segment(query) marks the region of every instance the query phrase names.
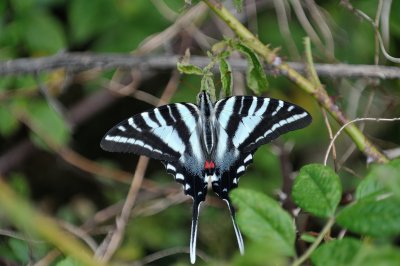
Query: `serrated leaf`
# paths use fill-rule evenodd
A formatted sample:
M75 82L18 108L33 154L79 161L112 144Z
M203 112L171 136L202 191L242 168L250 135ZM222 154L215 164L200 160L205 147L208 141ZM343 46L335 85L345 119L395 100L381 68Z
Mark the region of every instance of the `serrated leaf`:
M282 209L280 205L276 201L261 193L255 191L244 189L237 189L231 192L231 196L233 203L238 206L237 219L239 226L245 235L256 241L261 241L268 247L279 250L282 255L291 256L295 254L294 248L295 234L295 229L292 219L288 213Z
M341 198L342 190L340 179L332 169L323 165L317 164L311 164L303 167L300 171L299 175L295 178L292 190L292 197L296 204L306 211L320 217L328 217L333 216Z
M382 195L389 192L393 192L400 199L400 159L390 161L390 162L386 164L380 164L372 166L370 171L366 177L358 186L355 193L356 199L360 199L365 197Z
M228 61L224 58L220 58L219 67L219 72L220 70L222 89L222 94L224 97L228 95L232 95L233 86L233 82L232 71L231 67Z
M379 237L392 236L400 233L400 200L392 195L377 196L379 197L371 196L362 198L359 200L341 210L337 216L337 223L343 227L351 231L362 234Z
M330 241L319 246L312 254L311 258L313 265L318 266L336 266L353 265L352 262L355 256L356 256L363 243L356 239L350 238L345 238L343 239Z
M200 68L194 65L190 64L183 64L179 62L177 64L177 69L178 69L180 73L187 74L200 75L204 75L203 70Z
M379 247L364 243L354 238L346 238L339 240L334 240L323 244L314 251L311 257L314 266L345 266L349 265L354 266L386 266L397 265L400 260L400 254L399 250L391 247Z
M234 46L240 53L244 54L247 58L247 62L246 79L248 87L256 94L260 94L262 92L266 91L268 84L267 78L261 63L257 55L251 49L244 45L239 43L235 43Z

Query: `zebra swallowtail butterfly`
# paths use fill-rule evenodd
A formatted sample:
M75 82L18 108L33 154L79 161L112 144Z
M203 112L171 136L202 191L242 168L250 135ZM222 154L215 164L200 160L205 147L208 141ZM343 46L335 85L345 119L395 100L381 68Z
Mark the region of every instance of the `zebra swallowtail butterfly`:
M269 98L248 96L235 96L226 98L213 103L208 93L203 91L198 94L197 104L187 103L177 103L165 105L131 117L112 128L104 137L101 142L101 146L104 150L112 152L125 152L143 155L162 161L166 168L167 172L173 175L176 181L183 185L184 193L191 196L193 200L192 220L190 242L190 257L191 263L195 263L197 228L200 205L205 199L208 187L208 182L211 178L212 189L228 206L240 251L243 255L244 249L243 240L235 219L235 211L229 198L229 192L238 186L239 178L245 171L246 167L252 162L253 155L259 146L277 138L281 134L304 127L311 123L311 117L308 112L298 106L281 100Z

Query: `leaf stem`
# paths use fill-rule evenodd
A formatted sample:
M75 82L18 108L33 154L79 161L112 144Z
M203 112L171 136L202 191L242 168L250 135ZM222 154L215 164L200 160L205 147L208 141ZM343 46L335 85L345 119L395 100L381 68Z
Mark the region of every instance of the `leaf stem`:
M266 62L274 67L293 82L306 92L310 94L317 102L327 110L338 123L342 125L348 122L348 120L329 96L323 86L315 86L312 81L309 80L291 67L286 63L276 54L275 50L271 50L268 46L265 45L257 38L220 3L210 0L203 0L203 2L221 18L236 34L243 42L247 46L251 48L263 57ZM383 163L388 162L388 158L375 147L355 125L350 125L344 129L346 132L356 145L360 151L364 153L369 158L375 161Z
M312 253L318 246L323 239L325 235L329 232L335 221L335 217L330 217L328 221L316 239L313 243L307 250L304 254L292 263L292 266L300 266L303 262L307 260Z

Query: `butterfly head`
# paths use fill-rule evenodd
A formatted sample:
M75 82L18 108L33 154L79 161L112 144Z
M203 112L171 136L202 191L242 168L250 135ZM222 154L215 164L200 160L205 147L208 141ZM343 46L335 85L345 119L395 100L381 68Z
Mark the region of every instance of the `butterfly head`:
M197 103L202 113L206 115L208 117L213 107L213 103L211 99L210 94L204 90L200 92L197 97Z

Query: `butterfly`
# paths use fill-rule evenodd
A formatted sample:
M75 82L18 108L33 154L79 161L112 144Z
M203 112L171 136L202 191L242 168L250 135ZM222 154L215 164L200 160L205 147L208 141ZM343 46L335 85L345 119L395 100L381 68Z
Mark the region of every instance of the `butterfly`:
M239 179L253 159L253 155L260 146L269 142L287 132L305 127L311 123L312 119L309 113L299 106L278 99L249 96L232 96L213 102L209 94L205 91L201 91L197 97L197 104L189 103L175 103L162 106L133 116L123 121L108 131L101 141L101 146L104 150L112 152L123 152L144 155L163 162L167 172L173 175L176 181L183 185L184 193L193 198L192 219L190 241L190 262L195 264L196 256L196 249L197 229L200 206L205 199L207 193L209 180L211 180L212 190L228 205L240 252L244 253L243 239L235 220L235 210L229 197L229 192L238 186Z

